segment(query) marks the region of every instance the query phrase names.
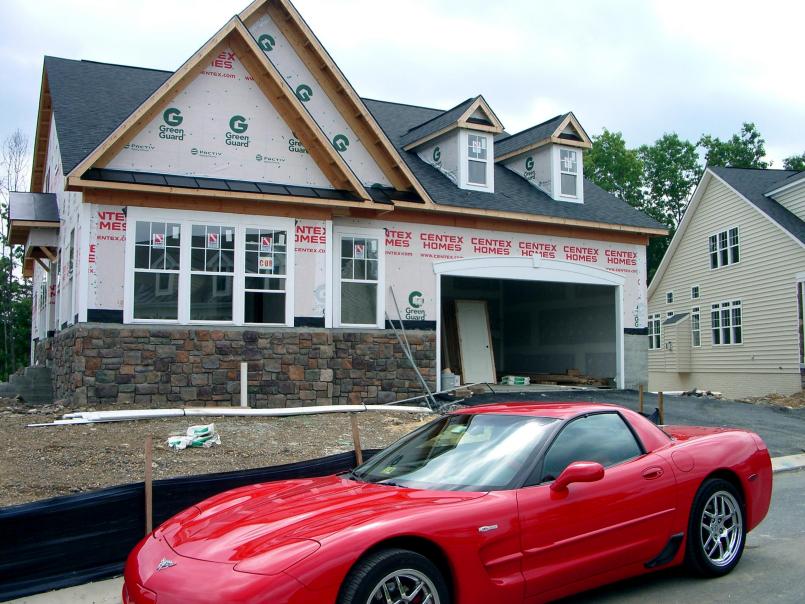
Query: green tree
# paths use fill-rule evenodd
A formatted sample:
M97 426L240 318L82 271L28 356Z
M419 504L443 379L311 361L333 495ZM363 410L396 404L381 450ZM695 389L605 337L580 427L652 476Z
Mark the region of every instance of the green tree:
M643 203L642 182L643 164L636 150L627 148L621 132L611 132L605 128L601 134L592 137L592 147L585 155L585 176L605 190L624 200L632 206L640 208Z
M683 216L690 197L702 173L695 145L689 141L681 139L676 133L666 133L651 145L644 145L639 148L638 153L644 168L642 181L644 194L643 210L669 229L669 236L652 238L647 249L648 280L652 279L676 229Z
M768 168L771 164L763 160L765 153L765 141L753 122L744 122L739 133L735 134L729 139L725 141L710 135L702 135L697 145L705 149L705 158L707 165L740 168Z
M0 246L2 250L0 261L0 334L2 341L0 345L0 380L6 380L9 374L28 364L31 330L31 283L21 275L22 246L11 246L8 235L8 212L9 192L25 190L28 167L28 139L21 131L17 130L4 139L0 148L0 225Z
M805 170L805 151L800 155L796 155L785 158L783 162L784 168L788 170L802 171Z

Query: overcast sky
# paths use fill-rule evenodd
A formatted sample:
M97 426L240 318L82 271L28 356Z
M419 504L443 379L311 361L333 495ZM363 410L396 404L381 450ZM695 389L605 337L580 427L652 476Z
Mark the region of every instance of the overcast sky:
M445 108L481 92L511 133L571 109L591 136L605 128L622 131L629 146L649 143L671 130L695 142L703 132L725 138L738 131L743 121L754 121L766 139L768 157L780 168L784 157L805 151L805 80L803 76L805 1L683 0L577 0L562 2L543 0L405 0L296 0L295 4L361 96ZM0 135L4 136L19 127L33 139L43 56L50 55L173 70L198 49L227 19L245 7L247 0L3 0L0 9L0 62L4 84L0 90Z

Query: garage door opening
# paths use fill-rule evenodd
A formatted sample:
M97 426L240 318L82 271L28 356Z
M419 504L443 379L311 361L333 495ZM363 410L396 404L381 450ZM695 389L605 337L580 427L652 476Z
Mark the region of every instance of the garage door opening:
M618 337L619 287L612 285L442 275L440 289L441 325L441 367L461 376L462 383L498 381L505 375L526 376L534 383L591 385L612 388L618 384L620 343Z

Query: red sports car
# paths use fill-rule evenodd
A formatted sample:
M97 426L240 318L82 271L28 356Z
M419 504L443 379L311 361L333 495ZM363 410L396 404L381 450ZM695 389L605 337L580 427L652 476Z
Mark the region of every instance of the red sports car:
M770 504L772 473L768 449L757 435L741 430L689 427L658 427L642 416L621 407L599 404L517 404L480 406L443 416L415 431L349 473L336 476L258 484L217 495L171 518L135 547L126 564L123 603L419 604L528 603L544 602L621 579L683 563L706 577L724 575L734 568L743 553L746 534L763 520Z

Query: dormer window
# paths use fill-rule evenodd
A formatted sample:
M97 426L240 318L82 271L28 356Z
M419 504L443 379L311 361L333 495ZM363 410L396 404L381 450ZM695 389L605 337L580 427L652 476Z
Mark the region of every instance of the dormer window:
M468 142L468 183L483 186L487 185L487 177L486 179L488 157L487 152L487 140L485 136L472 134L468 134L467 140Z
M578 158L578 151L567 149L560 149L561 196L577 197Z

